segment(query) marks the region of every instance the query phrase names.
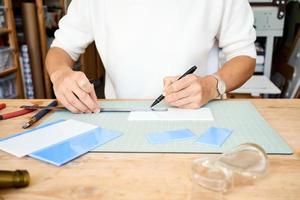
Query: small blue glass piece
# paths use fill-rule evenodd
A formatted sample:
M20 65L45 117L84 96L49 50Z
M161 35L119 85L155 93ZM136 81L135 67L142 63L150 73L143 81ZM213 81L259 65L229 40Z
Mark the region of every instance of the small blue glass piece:
M205 144L211 145L217 147L221 147L228 137L231 135L232 131L233 130L222 128L210 127L206 132L202 134L198 140L196 140L196 143Z
M150 133L146 134L146 137L151 144L162 144L175 141L196 138L196 136L194 133L187 129L182 129L180 130L169 131L158 133Z

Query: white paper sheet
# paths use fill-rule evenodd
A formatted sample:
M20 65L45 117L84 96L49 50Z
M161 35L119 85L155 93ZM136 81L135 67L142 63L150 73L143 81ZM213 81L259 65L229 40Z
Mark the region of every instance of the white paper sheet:
M38 129L28 133L22 134L18 136L7 139L0 142L0 150L2 150L18 157L22 157L26 155L30 154L38 150L60 142L70 138L86 132L97 128L97 126L81 122L74 120L67 120L42 128Z
M169 110L160 112L161 111L134 111L129 114L128 120L131 121L214 121L214 119L210 109L208 108L203 108L192 110L194 109L187 109L169 108Z

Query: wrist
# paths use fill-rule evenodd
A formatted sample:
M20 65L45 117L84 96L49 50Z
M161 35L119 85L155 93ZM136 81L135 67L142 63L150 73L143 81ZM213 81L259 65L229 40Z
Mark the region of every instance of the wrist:
M50 74L49 75L50 79L53 84L62 77L68 76L66 75L70 73L74 71L69 67L67 66L68 67L62 67L62 68L55 71Z
M218 91L217 90L217 83L218 83L216 79L210 75L203 77L203 80L205 84L209 99L211 100L216 99L219 95Z

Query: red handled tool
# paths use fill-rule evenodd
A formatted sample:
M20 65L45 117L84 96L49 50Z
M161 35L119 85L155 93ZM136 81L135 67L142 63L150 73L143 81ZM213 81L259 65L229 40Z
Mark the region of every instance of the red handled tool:
M27 114L28 113L30 113L34 111L35 110L29 109L24 109L20 110L4 114L1 114L0 116L0 120L4 120L16 117ZM0 110L4 109L5 107L6 109L6 104L4 103L0 103Z

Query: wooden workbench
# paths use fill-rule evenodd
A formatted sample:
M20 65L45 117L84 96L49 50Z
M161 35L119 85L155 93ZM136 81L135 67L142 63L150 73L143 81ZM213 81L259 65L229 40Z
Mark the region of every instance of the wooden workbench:
M0 190L0 200L71 200L75 199L94 200L105 199L144 200L148 199L159 200L170 200L223 199L237 200L244 199L277 199L292 200L300 199L300 100L251 100L258 110L265 118L280 134L287 142L294 151L294 155L286 156L269 156L270 165L267 174L254 182L237 187L231 192L225 195L211 192L193 184L190 178L192 160L200 157L215 156L213 155L178 154L129 154L89 153L62 167L56 167L28 157L22 158L17 158L6 153L0 151L0 169L5 170L25 169L29 170L32 180L30 187L23 189ZM32 114L0 122L0 138L22 131L21 126ZM35 102L47 104L48 101L38 100L0 100L9 106L4 110L0 111L2 113L14 110L20 105Z

